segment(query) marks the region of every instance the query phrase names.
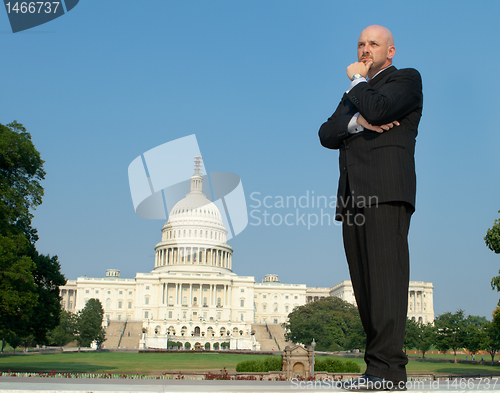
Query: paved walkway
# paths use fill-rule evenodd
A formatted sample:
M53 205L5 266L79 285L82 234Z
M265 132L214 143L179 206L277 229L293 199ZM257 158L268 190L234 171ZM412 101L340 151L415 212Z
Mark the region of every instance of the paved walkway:
M34 392L69 393L116 393L159 392L184 393L188 392L235 393L240 392L244 393L255 392L261 393L272 392L323 391L343 391L327 383L287 381L239 381L232 380L224 381L184 380L121 380L87 379L69 379L26 377L0 377L0 393L30 393ZM483 392L487 391L500 392L500 378L495 380L475 379L469 379L445 381L431 381L414 383L407 386L409 392L432 392L437 393L444 392L448 393L457 392Z

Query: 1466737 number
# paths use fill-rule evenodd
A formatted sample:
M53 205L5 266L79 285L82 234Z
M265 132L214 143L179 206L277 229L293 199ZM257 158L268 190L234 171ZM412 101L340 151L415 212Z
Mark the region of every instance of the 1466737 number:
M18 2L12 3L12 7L10 2L5 4L8 12L9 13L13 12L18 13L32 13L30 14L37 13L56 13L57 9L60 4L60 1L46 2L41 1L39 2Z

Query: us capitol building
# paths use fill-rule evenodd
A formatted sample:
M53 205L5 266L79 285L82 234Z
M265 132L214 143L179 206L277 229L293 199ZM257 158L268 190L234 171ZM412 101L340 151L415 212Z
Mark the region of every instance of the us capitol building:
M104 309L104 324L107 328L105 347L125 346L126 338L135 335L139 338L139 348L167 348L167 340L180 343L186 348L201 347L209 349L217 349L228 346L232 349L258 350L284 347L282 323L286 321L289 313L296 307L324 297L336 296L355 304L351 281L344 281L330 288L307 287L303 284L285 284L280 282L277 275L269 274L258 284L253 276L237 276L232 269L232 247L226 243L227 230L224 226L220 211L202 192L201 157L196 157L195 172L191 179L191 191L171 209L167 223L162 227L162 239L155 247L155 267L150 273L137 273L134 279L121 278L119 270L108 269L104 278L80 277L76 280L68 280L65 286L60 287L63 309L73 312L83 309L87 301L92 298L99 299ZM411 281L410 285L408 317L426 323L434 320L432 283Z

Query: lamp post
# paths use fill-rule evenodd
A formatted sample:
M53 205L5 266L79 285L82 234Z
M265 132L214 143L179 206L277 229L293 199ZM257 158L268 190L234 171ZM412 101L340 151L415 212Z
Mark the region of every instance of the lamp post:
M311 375L313 379L314 377L315 359L315 349L316 343L314 339L314 337L311 344L312 350L312 371Z

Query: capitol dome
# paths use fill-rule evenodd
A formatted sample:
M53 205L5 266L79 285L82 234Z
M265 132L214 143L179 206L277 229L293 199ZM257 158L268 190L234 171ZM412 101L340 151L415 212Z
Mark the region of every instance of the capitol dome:
M231 272L232 258L232 249L226 242L228 232L224 225L221 213L215 204L204 195L202 189L203 177L201 173L201 157L195 157L195 172L191 179L191 191L171 209L168 221L162 229L162 241L155 246L155 270L169 271L173 270L222 271L226 273Z

